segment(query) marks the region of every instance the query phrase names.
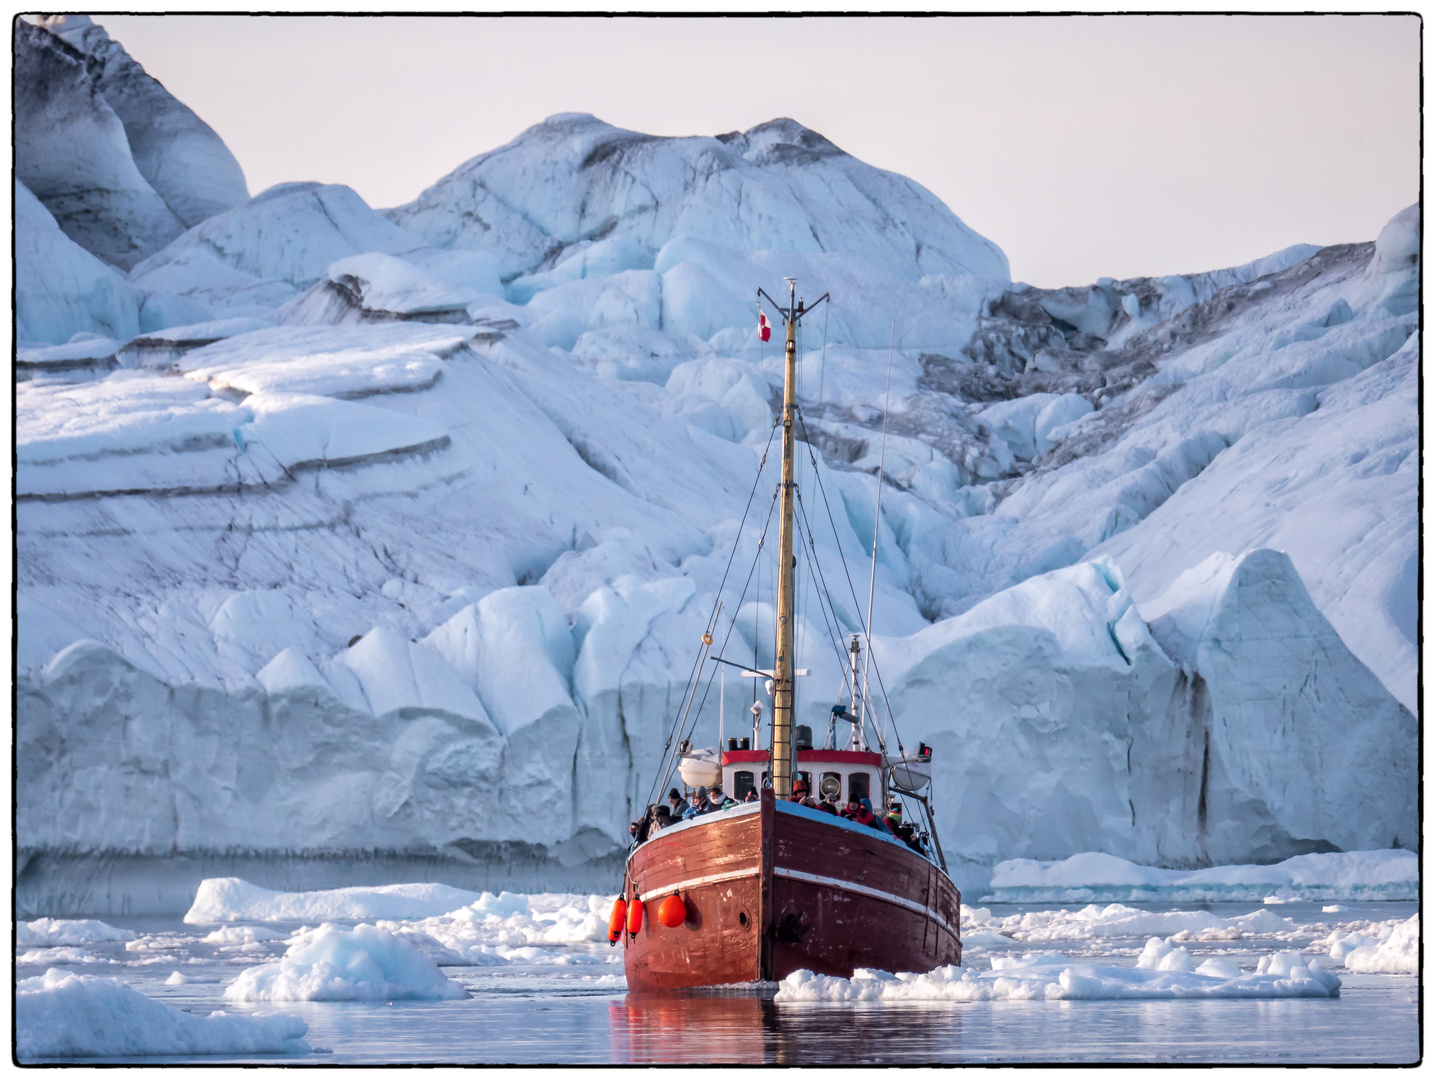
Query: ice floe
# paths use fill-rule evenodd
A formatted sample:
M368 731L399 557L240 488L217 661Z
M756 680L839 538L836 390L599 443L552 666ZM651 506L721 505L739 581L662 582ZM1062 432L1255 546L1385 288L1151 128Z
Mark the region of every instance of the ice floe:
M1419 896L1419 861L1417 853L1400 849L1300 855L1275 864L1220 866L1186 871L1140 866L1115 856L1091 852L1052 862L1024 859L1003 861L994 868L990 891L981 902L1014 903L1047 903L1100 901L1161 902L1263 901L1268 897L1285 900L1410 900Z
M155 1001L117 979L74 974L53 968L43 975L20 980L15 989L16 1056L28 1061L45 1058L134 1057L166 1055L305 1053L310 1048L303 1038L308 1026L296 1017L279 1014L230 1015L220 1010L204 1017Z
M401 884L289 893L267 890L234 877L203 880L183 921L192 924L359 919L420 919L453 911L482 900L483 895L439 884ZM236 928L237 935L245 936L247 928Z
M1342 948L1343 942L1332 943L1330 954L1333 959L1342 959L1347 969L1354 971L1419 974L1420 942L1420 921L1418 913L1403 922L1381 928L1383 932L1374 937L1355 935L1360 939L1351 949Z
M433 961L412 943L383 929L365 923L352 928L327 923L299 935L280 961L246 969L225 990L226 1001L448 1000L469 996L462 986L444 976Z
M84 945L105 942L125 942L134 940L137 936L134 931L113 927L99 920L87 919L60 919L47 917L18 923L16 927L16 943L23 946L47 946Z
M819 975L803 969L783 979L775 999L779 1002L841 1002L1053 1000L1337 997L1341 980L1324 970L1316 959L1292 953L1278 953L1261 957L1256 971L1232 973L1229 968L1203 964L1206 970L1193 970L1183 949L1155 957L1159 950L1152 950L1153 962L1135 967L1076 962L1059 953L1031 954L1024 958L993 958L990 971L951 966L920 974L858 969L851 980Z

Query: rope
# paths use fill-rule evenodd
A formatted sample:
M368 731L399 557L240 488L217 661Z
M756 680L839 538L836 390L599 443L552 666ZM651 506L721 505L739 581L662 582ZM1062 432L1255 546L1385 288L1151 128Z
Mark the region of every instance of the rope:
M862 613L845 555L841 546L840 535L837 531L832 513L830 501L827 497L813 449L805 428L805 418L800 408L797 412L799 422L802 426L803 440L808 446L820 494L822 498L833 533L839 556L854 604L854 610L859 621L859 627L869 642L869 653L871 639L862 620ZM882 692L884 706L892 723L894 735L897 740L899 750L905 751L888 701L879 666L873 659L873 669L878 677L879 687ZM879 734L879 744L882 742ZM834 606L834 618L836 614Z
M759 466L735 537L729 560L715 595L713 612L705 622L705 633L711 635L715 627L722 590L731 571L743 529L751 508L777 429L774 424L759 462ZM705 649L700 652L688 677L682 700L686 703L696 688L696 680L701 680L700 670ZM667 763L674 736L678 733L682 714L681 710L675 719L663 749L663 764ZM670 772L670 768L665 768L655 778L644 804L645 808L651 803L662 781Z

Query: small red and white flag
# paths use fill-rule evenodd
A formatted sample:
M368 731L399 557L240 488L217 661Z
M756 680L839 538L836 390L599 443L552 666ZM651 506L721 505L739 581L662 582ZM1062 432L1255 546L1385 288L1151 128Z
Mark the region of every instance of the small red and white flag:
M765 314L759 311L759 336L761 341L766 342L770 340L771 334L771 326Z

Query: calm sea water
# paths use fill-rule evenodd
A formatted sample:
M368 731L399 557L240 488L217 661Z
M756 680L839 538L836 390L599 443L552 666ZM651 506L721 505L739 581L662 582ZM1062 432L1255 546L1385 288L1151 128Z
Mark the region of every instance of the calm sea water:
M253 1007L222 1002L223 986L241 970L233 957L221 959L197 940L206 930L168 919L109 919L139 931L193 934L196 944L171 954L178 962L117 967L75 966L89 974L118 976L154 998L197 1012L266 1010L297 1014L309 1024L308 1042L322 1052L295 1058L198 1058L298 1064L385 1063L989 1063L1012 1062L1410 1063L1419 1060L1419 985L1415 976L1356 975L1331 962L1343 985L1337 999L805 1004L778 1003L767 993L628 995L620 984L621 966L606 963L511 965L498 968L445 968L473 994L468 1000L434 1003L295 1002ZM1276 910L1304 923L1409 917L1416 904L1352 904L1340 915L1321 915L1320 905L1287 905ZM1142 941L1057 942L1039 947L1108 963L1133 963ZM1287 945L1259 941L1192 944L1192 953L1251 958ZM175 968L220 981L169 987L163 981ZM1224 917L1245 914L1258 904L1197 905ZM44 970L21 965L17 978ZM1017 909L994 907L996 915Z

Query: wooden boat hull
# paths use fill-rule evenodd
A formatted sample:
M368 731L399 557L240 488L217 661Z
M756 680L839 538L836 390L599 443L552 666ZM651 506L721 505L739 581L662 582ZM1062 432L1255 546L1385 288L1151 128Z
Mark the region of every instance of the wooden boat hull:
M644 905L642 925L637 934L624 934L625 968L630 991L665 990L779 980L799 968L848 978L858 966L895 971L924 971L961 961L958 889L938 867L888 836L792 803L776 803L767 790L761 801L667 829L635 850L628 863L627 901ZM670 929L657 922L658 904L676 891L688 912L685 924Z

